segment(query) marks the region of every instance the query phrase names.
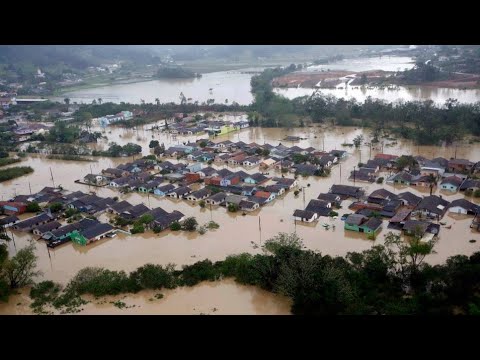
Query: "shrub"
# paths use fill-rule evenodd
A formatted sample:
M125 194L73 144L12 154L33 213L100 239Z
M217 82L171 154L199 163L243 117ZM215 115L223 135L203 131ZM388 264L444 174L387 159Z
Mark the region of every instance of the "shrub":
M217 229L221 226L219 224L213 221L211 221L207 224L207 228L210 229Z
M170 225L170 230L174 231L178 231L181 230L182 227L180 223L176 221L174 222Z
M333 211L330 211L329 215L330 217L334 217L339 215L338 212L331 210Z
M188 286L193 286L203 281L212 281L216 280L217 276L217 271L216 273L213 263L207 259L196 263L192 265L184 266L183 267L181 278L181 284Z
M378 184L382 184L384 180L384 177L379 177L376 182Z
M231 212L237 212L239 210L239 206L237 204L231 203L228 206L228 211Z
M205 234L207 231L207 230L204 226L200 226L198 229L198 233L201 235Z
M299 190L295 190L294 193L295 196L298 196L300 192Z
M63 205L60 203L54 203L50 205L49 208L52 213L55 212L61 211L63 209Z
M202 199L199 203L199 205L201 208L205 208L206 204L207 203L203 200Z
M154 226L156 227L153 227L153 232L156 233L160 233L162 230L162 228L158 226Z
M480 197L480 189L478 189L474 191L474 197Z
M58 296L62 287L58 284L57 284L52 281L42 281L31 288L30 292L30 296L34 301L31 306L35 308L54 301Z
M131 234L142 233L146 232L145 231L145 229L143 225L139 224L135 224L131 230L130 229Z
M134 287L140 289L161 289L163 288L172 289L176 287L175 268L174 264L169 264L163 267L161 265L147 264L136 269L135 271L130 274L130 279Z
M28 204L26 208L26 212L37 212L41 210L41 209L38 203L34 202L32 202Z
M465 196L468 196L469 197L473 195L473 191L472 189L469 189L465 190Z
M195 231L198 225L198 223L195 217L190 217L186 219L185 220L183 223L183 229L187 231Z

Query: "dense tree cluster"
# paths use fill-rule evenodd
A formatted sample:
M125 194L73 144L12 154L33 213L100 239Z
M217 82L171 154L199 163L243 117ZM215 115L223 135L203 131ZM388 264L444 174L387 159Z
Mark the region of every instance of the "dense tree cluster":
M266 241L261 254L254 255L246 253L229 256L224 260L213 263L208 259L176 269L172 263L165 266L147 264L130 273L99 268L84 268L72 279L61 294L55 284L41 283L32 288L36 308L48 303L60 308L82 303L80 295L91 294L95 296L114 295L122 293L137 292L144 289L170 289L179 286L193 286L203 281L213 281L232 276L240 284L254 285L269 291L285 295L292 300L292 313L297 314L331 315L336 314L374 314L389 315L412 314L480 314L480 252L469 257L461 255L450 257L444 264L432 266L423 260L434 251L435 241L422 242L417 236L407 242L393 233L387 234L384 245L376 245L362 252L352 252L343 257L324 256L318 252L306 250L300 238L295 234L281 233ZM3 287L0 282L0 296Z

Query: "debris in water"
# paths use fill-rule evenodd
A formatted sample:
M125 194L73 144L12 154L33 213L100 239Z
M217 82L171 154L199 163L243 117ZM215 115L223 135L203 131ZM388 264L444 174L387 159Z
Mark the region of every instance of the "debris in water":
M474 243L477 241L474 239L469 240L470 243Z
M283 219L280 219L280 222L283 222Z

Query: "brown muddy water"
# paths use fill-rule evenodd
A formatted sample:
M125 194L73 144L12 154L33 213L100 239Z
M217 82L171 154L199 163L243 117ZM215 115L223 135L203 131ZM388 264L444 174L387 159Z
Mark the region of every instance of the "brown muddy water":
M184 287L173 290L154 291L150 290L128 295L108 296L96 299L92 296L84 296L85 300L90 301L85 305L83 305L80 314L91 315L169 315L173 314L182 315L253 315L257 314L272 315L290 315L291 301L283 296L275 295L255 287L237 284L230 278L222 281L212 282L203 282L194 287ZM0 303L0 314L12 315L33 314L30 305L31 301L28 295L28 289L24 289L17 295L13 295L8 303ZM113 302L123 302L126 306L121 308L114 306ZM163 298L157 299L158 294L162 294ZM53 313L59 313L53 309Z
M340 146L345 142L350 143L355 136L362 134L369 140L370 131L352 127L339 127L331 129L311 128L277 129L249 128L217 138L215 142L225 140L263 143L308 146L326 150L347 149L349 156L333 169L329 178L299 177L299 187L304 188L304 194L295 197L292 191L257 211L245 215L228 213L225 208L202 209L191 202L134 193L122 195L112 189L91 187L73 182L90 172L90 164L93 172L131 160L131 158L116 159L100 158L95 163L68 161L50 160L41 155L27 157L20 165L30 165L35 169L34 173L0 184L0 192L5 200L16 194L29 194L29 184L33 193L46 186L52 186L50 167L56 184L70 190L94 191L100 196L117 196L134 204L143 203L151 207L159 206L168 211L178 210L189 216L195 216L200 224L213 220L220 224L220 228L204 234L166 231L159 234L148 233L128 236L120 233L115 238L107 238L85 247L69 243L50 251L50 258L44 242L37 241L38 268L45 274L41 277L65 284L82 268L89 266L105 267L114 270L131 271L146 263L166 264L174 263L180 266L208 258L213 261L224 259L228 255L246 252L254 254L262 251L257 247L279 232L297 232L308 248L329 255L344 255L349 252L366 250L375 244L382 243L387 230L387 222L375 241L368 240L365 235L344 230L341 219L322 218L317 224L295 224L292 215L295 209L302 209L321 192L327 192L332 184L354 184L347 179L353 166L379 153L382 149L363 146L357 150ZM214 306L226 313L281 313L287 305L270 293L255 297L255 290L246 290L233 283L211 287L202 285L199 289L178 289L165 294L165 298L152 308L147 305L146 295L140 300L137 295L126 297L125 303L144 305L139 309L150 309L156 313L188 313L187 308L198 300L194 307L205 313ZM428 257L430 264L444 262L450 255L461 254L468 255L480 250L480 234L469 229L471 217L455 218L447 214L442 220L453 226L450 230L442 227L436 249L437 253ZM137 142L143 146L145 155L148 151L148 144L152 137L164 143L167 147L180 141L194 140L201 136L177 137L147 130L152 125L147 125L135 131L118 128L107 128L108 140ZM454 157L455 147L414 146L410 142L398 140L397 144L384 147L383 153L420 155L430 158L442 156L446 158ZM466 144L457 145L457 157L480 161L480 144ZM357 186L363 186L367 193L381 187L396 193L408 190L418 195L429 195L414 188L401 188L388 185L369 184L357 182ZM33 235L15 232L15 245L10 242L9 251L13 254L31 239ZM122 310L112 307L86 307L85 311L104 313L136 311L131 308ZM295 143L282 141L287 134L307 138ZM464 196L460 194L440 193L437 189L436 194L441 194L450 201ZM350 213L348 209L349 201L345 201L339 214ZM325 230L321 223L335 224L335 229ZM0 306L0 313L16 313ZM266 306L253 305L253 297ZM6 308L20 302L12 299ZM280 175L271 169L270 176ZM470 243L469 239L476 239L477 243ZM108 215L102 215L100 219L105 220ZM259 171L256 167L247 172Z

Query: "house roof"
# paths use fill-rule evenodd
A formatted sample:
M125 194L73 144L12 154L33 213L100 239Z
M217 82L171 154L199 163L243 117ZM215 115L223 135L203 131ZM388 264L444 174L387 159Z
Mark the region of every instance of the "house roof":
M405 171L402 171L398 173L393 177L393 180L399 180L403 181L410 182L414 179L414 176L411 174Z
M274 180L278 183L276 184L281 184L290 186L293 185L296 180L291 178L275 178Z
M149 211L148 214L152 215L154 219L156 219L163 216L165 216L169 213L167 211L160 207L158 207Z
M397 155L385 154L376 154L375 157L377 159L381 159L392 160L398 158L398 156Z
M191 188L187 186L182 186L184 187L180 187L172 191L173 192L177 194L178 196L182 196L183 195L191 192L192 190Z
M322 193L316 198L319 200L321 200L333 203L334 202L341 202L341 199L339 195L328 193Z
M217 170L211 167L206 167L200 170L200 171L206 175L204 176L210 176L214 174L215 173L217 173Z
M358 197L361 193L362 192L360 187L351 186L345 185L332 185L331 190L330 188L330 193L347 196L354 197Z
M394 199L397 198L397 195L385 189L378 189L374 191L369 195L369 198L390 199Z
M40 225L35 229L42 233L42 234L48 231L59 228L61 225L62 224L57 221L53 221L42 225Z
M474 163L466 159L452 159L447 163L450 165L458 165L473 166L474 164Z
M243 201L240 201L239 205L241 209L253 209L257 203L253 201L245 200L241 200Z
M129 203L130 202L123 200L125 201L118 202L114 204L109 205L109 209L110 208L116 212L120 213L124 211L133 206L133 205Z
M268 199L271 195L271 193L266 191L257 191L254 196L259 198L263 198Z
M255 174L248 176L251 178L257 182L257 183L261 183L266 181L270 179L266 176L260 173L255 173Z
M99 223L99 221L91 219L83 219L78 222L66 225L52 231L50 232L56 237L61 237L75 230L84 230L90 227L92 227Z
M459 177L455 176L451 176L444 178L441 182L441 184L449 184L453 185L457 187L461 185L463 181L463 179Z
M261 159L257 156L252 156L247 158L242 162L248 162L253 163L260 162Z
M134 206L122 212L122 216L124 214L132 215L130 216L135 217L133 218L139 217L146 213L150 211L150 209L146 206L143 204L139 204Z
M401 222L405 220L410 215L411 211L412 210L406 209L401 209L403 210L399 210L389 221L389 222L394 223Z
M347 223L345 224L354 225L360 225L367 219L369 219L365 216L360 214L350 214L345 221Z
M296 209L294 212L293 216L307 219L311 219L315 214L315 212L306 210L302 210Z
M429 222L416 220L406 220L404 226L403 225L403 230L410 232L416 231L418 229L421 233L421 234L425 233L425 232L430 224Z
M447 206L448 208L449 202L437 196L433 195L432 196L428 196L422 199L422 200L415 209L420 210L428 210L428 211L439 215L444 213L444 212Z
M229 203L234 203L239 204L243 199L244 201L246 197L245 196L237 195L227 195L225 199L226 202Z
M173 184L167 184L162 186L161 186L157 188L160 191L166 193L164 192L168 192L176 188L175 187Z
M91 239L104 234L114 229L113 226L107 223L99 223L94 226L87 229L81 232L84 237L88 239Z
M219 177L225 177L232 174L233 172L228 169L224 168L225 169L218 170L217 173Z
M470 188L475 188L473 187L480 188L480 180L470 179L466 179L460 186L460 190L464 190Z
M457 207L461 207L467 210L468 211L475 212L479 212L480 208L479 206L465 199L456 199L458 200L454 200L449 204L448 208Z
M190 194L189 196L192 196L196 198L201 198L209 195L213 192L209 189L207 188L203 188Z
M39 222L47 221L51 219L51 216L45 213L40 213L42 214L37 215L19 222L15 225L18 226L20 228L26 228L31 226Z
M375 230L379 228L382 224L382 220L378 218L374 217L372 217L361 226L363 226L372 230Z
M216 202L220 202L224 201L227 195L223 192L220 192L210 196L208 199L210 199Z
M320 216L328 216L331 210L331 209L327 207L328 203L328 202L320 200L314 199L312 199L308 204L305 210L310 211L312 211L316 213Z
M278 193L283 189L285 189L285 185L281 185L282 184L278 185L270 185L265 187L265 190L269 192Z
M14 223L18 221L19 220L17 216L11 215L13 216L8 216L4 218L0 219L0 226L2 226L10 223Z

